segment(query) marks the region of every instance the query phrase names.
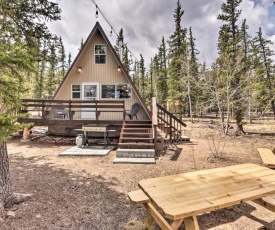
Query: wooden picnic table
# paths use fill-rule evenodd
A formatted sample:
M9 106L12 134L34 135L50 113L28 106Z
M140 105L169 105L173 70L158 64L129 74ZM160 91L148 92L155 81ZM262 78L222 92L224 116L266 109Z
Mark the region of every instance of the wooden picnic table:
M162 229L177 230L184 221L186 230L197 230L199 228L196 216L207 212L227 207L248 201L252 201L274 212L275 212L275 205L267 202L261 198L266 196L275 194L275 171L264 167L252 164L243 164L232 166L185 173L155 178L141 180L139 183L140 190L130 192L129 196L132 201L136 203L143 203L148 210L148 214L157 222ZM171 225L167 222L165 218L169 219L173 221Z

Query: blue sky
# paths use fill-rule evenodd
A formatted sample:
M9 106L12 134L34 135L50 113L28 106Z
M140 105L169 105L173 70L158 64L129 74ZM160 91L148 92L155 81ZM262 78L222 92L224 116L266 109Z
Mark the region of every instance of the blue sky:
M144 57L147 64L157 51L157 48L160 44L162 36L167 40L174 30L173 11L175 10L177 0L142 0L138 1L134 0L95 0L100 9L117 33L122 27L124 31L124 40L135 57L139 58L141 53ZM201 62L205 61L209 67L217 55L217 48L218 33L221 22L217 19L221 5L226 0L215 0L211 1L207 0L180 0L182 8L185 12L182 18L182 26L186 28L192 27L193 35L196 39L196 45L200 53L198 57ZM55 0L60 6L62 10L62 21L54 22L49 24L50 30L56 34L62 36L67 55L70 51L74 59L77 54L82 37L85 40L98 20L107 35L112 30L100 13L98 18L95 17L96 8L91 0ZM275 5L272 5L272 0L244 0L239 7L242 11L241 20L246 17L250 35L254 37L261 26L265 38L269 39L275 43ZM114 34L108 37L114 45L116 37ZM271 49L275 51L275 45L272 45Z

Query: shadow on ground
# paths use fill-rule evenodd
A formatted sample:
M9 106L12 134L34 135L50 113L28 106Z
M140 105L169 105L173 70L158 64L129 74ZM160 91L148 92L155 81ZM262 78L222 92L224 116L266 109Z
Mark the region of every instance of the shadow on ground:
M132 218L138 216L143 212L130 203L126 195L115 190L114 187L118 183L115 176L107 180L102 176L81 176L73 175L63 169L59 169L46 165L40 166L34 164L40 159L32 158L24 158L13 156L11 158L11 180L13 183L14 192L29 193L35 194L30 200L22 204L13 206L10 210L15 216L9 214L0 228L2 230L16 230L21 229L36 230L40 229L47 230L71 229L78 230L96 230L98 229L103 230L124 229L124 225Z
M253 206L246 203L244 203L232 207L230 208L226 208L205 214L198 217L199 224L201 230L205 230L216 227L233 222L244 216L250 219L263 225L264 226L259 229L265 230L264 229L268 230L275 229L275 221L270 222L270 223L260 219L253 215L251 213L256 210ZM256 228L253 229L256 230Z

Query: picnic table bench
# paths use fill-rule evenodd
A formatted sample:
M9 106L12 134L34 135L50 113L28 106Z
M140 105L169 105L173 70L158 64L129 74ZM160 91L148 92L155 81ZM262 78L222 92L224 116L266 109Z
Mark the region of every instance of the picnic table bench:
M148 212L147 219L150 215L163 230L177 230L184 221L186 230L198 230L199 226L197 220L197 215L223 208L228 207L248 201L252 201L268 209L275 213L275 205L264 200L263 197L275 194L275 171L268 168L252 164L242 164L233 166L192 172L142 180L138 184L141 189L127 193L132 202L142 204L147 208ZM166 219L173 220L170 225ZM149 230L153 226L147 226Z
M269 168L274 169L275 169L275 148L272 150L271 150L267 148L259 148L257 149L262 159L264 165Z

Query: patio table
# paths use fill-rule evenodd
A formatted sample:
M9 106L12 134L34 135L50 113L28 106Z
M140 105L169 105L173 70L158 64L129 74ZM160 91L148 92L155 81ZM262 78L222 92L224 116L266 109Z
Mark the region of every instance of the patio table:
M274 212L275 212L275 205L268 202L262 199L263 197L275 194L275 171L264 167L253 164L243 164L233 166L197 171L162 177L140 180L139 185L140 189L148 200L143 198L142 202L148 210L148 212L160 226L163 229L176 230L184 222L186 229L190 230L199 229L199 227L196 216L204 213L242 203L248 201L252 201ZM166 219L172 220L172 224L169 224ZM129 196L131 199L131 192Z

